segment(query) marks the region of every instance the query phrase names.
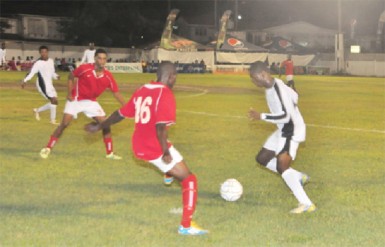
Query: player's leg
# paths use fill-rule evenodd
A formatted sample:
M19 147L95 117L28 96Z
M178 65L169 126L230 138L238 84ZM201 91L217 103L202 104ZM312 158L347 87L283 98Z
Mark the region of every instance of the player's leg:
M278 129L270 135L266 141L263 147L257 155L256 157L256 161L263 166L276 173L277 173L277 166L276 151L277 147L279 144L279 140L281 133Z
M296 198L300 204L298 208L293 209L291 212L294 213L313 212L316 208L309 198L306 193L301 183L302 176L303 174L290 167L293 158L295 158L296 152L298 148L298 143L291 141L291 138L285 138L284 142L283 147L281 151L277 157L277 170L281 175L283 179Z
M261 165L276 173L277 173L277 161L275 151L269 150L263 147L257 155L256 157L256 161Z
M50 102L50 122L55 125L57 125L56 118L56 111L58 103L57 97L51 97L49 98Z
M109 127L102 129L102 133L106 151L106 158L116 160L120 160L123 158L119 156L114 154L113 151L113 144L111 132L111 128ZM105 116L96 116L92 118L99 123L103 122L106 118Z
M55 130L50 137L50 138L45 148L43 148L40 152L40 156L43 158L48 158L49 155L52 149L55 145L57 142L59 138L63 133L64 131L69 125L73 119L73 115L66 113L64 113L63 118L60 124Z
M195 175L191 172L183 160L183 158L180 154L174 147L170 147L169 151L173 159L170 164L165 164L162 159L162 157L159 158L150 162L156 166L162 171L173 177L179 181L181 185L182 189L182 194L183 210L181 224L178 229L178 233L184 235L200 235L207 234L208 231L202 229L193 222L192 223L192 218L195 211L197 201L198 189L197 179Z

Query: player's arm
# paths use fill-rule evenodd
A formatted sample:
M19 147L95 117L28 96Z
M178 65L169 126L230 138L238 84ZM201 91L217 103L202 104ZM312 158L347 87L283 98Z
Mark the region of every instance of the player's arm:
M123 106L126 102L125 103L123 96L119 93L121 92L113 92L112 91L113 95L118 102Z
M289 120L289 116L284 109L281 112L277 113L261 113L256 111L252 108L249 109L248 115L251 120L263 120L267 122L276 123L274 124L283 123L287 123Z
M68 75L67 90L67 98L70 102L71 101L73 100L72 93L72 92L74 85L76 79L72 72Z
M107 119L100 123L93 122L88 124L86 124L84 128L87 132L92 133L96 132L102 129L105 129L111 126L112 125L117 123L124 119L124 117L120 114L119 110L117 110L108 117Z
M172 158L169 152L167 140L168 138L167 126L166 123L158 123L157 122L156 127L157 138L159 142L162 149L163 154L162 159L166 164L170 163L172 160Z
M32 67L30 72L27 75L22 81L21 83L21 87L24 88L26 84L27 81L31 80L34 75L39 71L38 64L38 62L36 62Z

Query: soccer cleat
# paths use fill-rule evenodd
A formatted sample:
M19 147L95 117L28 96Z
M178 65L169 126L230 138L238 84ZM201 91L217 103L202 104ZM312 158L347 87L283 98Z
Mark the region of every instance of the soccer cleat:
M306 175L308 174L302 173L301 172L301 177L300 182L302 186L307 185L305 184L309 183L310 179L310 176Z
M178 229L178 233L181 235L203 235L208 234L209 231L207 230L205 230L199 227L196 223L192 221L190 227L186 228L181 225L180 225Z
M50 148L46 147L47 148L43 148L40 152L40 154L41 158L45 159L48 158L49 155L51 150Z
M314 204L308 205L303 204L299 204L299 206L298 207L291 210L290 213L295 214L308 213L316 211L317 208L316 207Z
M55 121L57 120L51 120L50 123L54 125L58 125L60 124Z
M164 175L163 181L165 185L171 185L174 180L175 179L171 176L169 176L165 174Z
M123 158L119 156L112 153L108 154L106 156L107 159L116 160L120 160Z
M36 120L39 121L40 121L40 116L38 110L39 109L34 108L33 111L35 115Z

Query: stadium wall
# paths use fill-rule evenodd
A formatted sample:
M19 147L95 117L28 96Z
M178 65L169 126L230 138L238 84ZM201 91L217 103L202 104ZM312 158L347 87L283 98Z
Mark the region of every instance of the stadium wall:
M243 63L239 61L246 61L245 64L258 60L265 60L268 56L269 64L281 62L286 58L286 54L250 53L216 53L217 65L215 62L215 55L213 51L197 52L185 52L169 51L161 49L154 49L147 51L143 51L138 49L122 48L106 48L113 63L117 60L138 61L144 60L149 62L153 60L158 61L164 60L177 61L181 63L191 63L197 60L199 61L203 59L209 71L228 72L232 72L237 73L245 71L244 66L240 65L230 65L230 63ZM28 57L34 56L34 60L39 57L38 48L40 45L45 44L50 48L50 58L71 58L80 59L83 55L84 50L88 48L87 46L72 46L35 42L8 41L6 43L7 54L6 59L11 60L14 56L16 60L19 55L24 60ZM361 76L370 76L385 77L385 55L381 53L357 54L349 54L346 57L345 63L347 73L352 75ZM336 73L336 66L333 52L326 54L320 54L316 56L317 61L313 63L314 55L300 56L292 55L296 66L307 66L310 62L313 67L325 68L331 73Z
M366 54L362 53L360 54L350 54L346 55L345 62L345 69L346 73L357 76L368 76L385 77L385 55L381 53L370 53ZM334 54L322 54L319 59L315 64L315 67L325 68L329 69L331 73L336 73L336 63L334 60Z

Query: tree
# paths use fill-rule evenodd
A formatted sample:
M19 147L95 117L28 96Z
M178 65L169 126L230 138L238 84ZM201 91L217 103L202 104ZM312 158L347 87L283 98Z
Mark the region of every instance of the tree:
M107 46L124 47L128 47L140 45L141 43L152 42L160 39L164 18L160 22L162 12L158 13L157 19L152 20L140 13L148 13L148 6L144 6L141 2L91 1L93 2L78 2L77 6L73 6L73 17L60 23L60 31L64 33L66 40L70 43L80 45L93 41L98 45Z

